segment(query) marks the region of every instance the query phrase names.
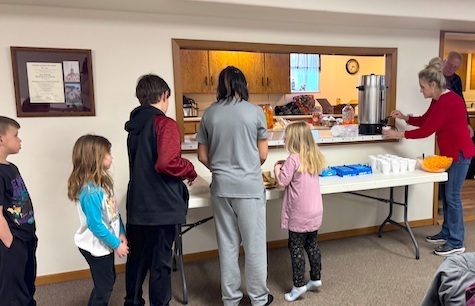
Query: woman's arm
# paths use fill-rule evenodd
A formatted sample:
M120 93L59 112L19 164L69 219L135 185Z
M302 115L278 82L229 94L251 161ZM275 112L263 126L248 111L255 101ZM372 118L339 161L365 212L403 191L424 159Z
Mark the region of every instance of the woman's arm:
M259 154L261 166L266 160L268 155L268 139L258 139L258 143L257 143Z
M198 160L209 169L210 169L209 152L209 147L203 144L199 143L198 146L197 157L198 155Z

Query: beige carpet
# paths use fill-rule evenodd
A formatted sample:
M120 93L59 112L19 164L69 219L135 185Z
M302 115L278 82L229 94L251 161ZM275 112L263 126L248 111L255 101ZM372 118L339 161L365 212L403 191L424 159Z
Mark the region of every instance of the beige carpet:
M378 238L376 234L322 242L320 244L322 255L322 278L323 286L319 292L308 292L291 304L294 305L418 305L425 293L433 274L444 258L432 254L432 246L425 242L424 236L437 233L438 226L414 228L415 236L420 245L421 257L419 261L415 259L414 247L408 235L404 230L383 233L383 238ZM220 298L219 266L216 259L185 264L189 293L189 305L196 306L222 305ZM92 279L72 282L38 286L36 297L38 305L85 306L92 286ZM268 287L275 298L273 305L288 305L283 296L292 286L290 261L287 249L274 249L269 251ZM125 294L124 285L124 273L119 273L110 306L122 305ZM475 221L466 222L466 236L465 246L467 251L475 251ZM179 272L173 274L173 298L170 305L181 305L182 295ZM245 295L240 305L250 305L249 298ZM145 297L149 289L146 284L144 290Z

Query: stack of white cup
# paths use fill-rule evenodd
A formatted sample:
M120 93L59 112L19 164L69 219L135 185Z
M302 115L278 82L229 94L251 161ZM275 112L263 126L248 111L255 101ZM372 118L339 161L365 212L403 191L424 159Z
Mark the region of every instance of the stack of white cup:
M380 172L384 174L395 173L393 174L410 172L415 170L416 163L416 159L405 158L390 154L381 154L377 155L369 155L369 160L373 173Z

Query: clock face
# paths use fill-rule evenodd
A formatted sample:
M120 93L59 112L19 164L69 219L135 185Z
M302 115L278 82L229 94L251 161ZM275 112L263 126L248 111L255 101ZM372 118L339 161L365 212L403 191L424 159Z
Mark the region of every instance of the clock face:
M347 61L346 65L346 69L349 74L356 74L359 70L359 64L357 60L355 59L351 59Z

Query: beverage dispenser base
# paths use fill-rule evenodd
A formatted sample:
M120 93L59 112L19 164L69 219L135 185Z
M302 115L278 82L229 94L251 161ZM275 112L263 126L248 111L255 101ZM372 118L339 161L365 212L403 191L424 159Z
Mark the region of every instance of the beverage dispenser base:
M383 125L381 124L360 124L359 127L359 134L368 135L381 135L382 133L382 129Z

